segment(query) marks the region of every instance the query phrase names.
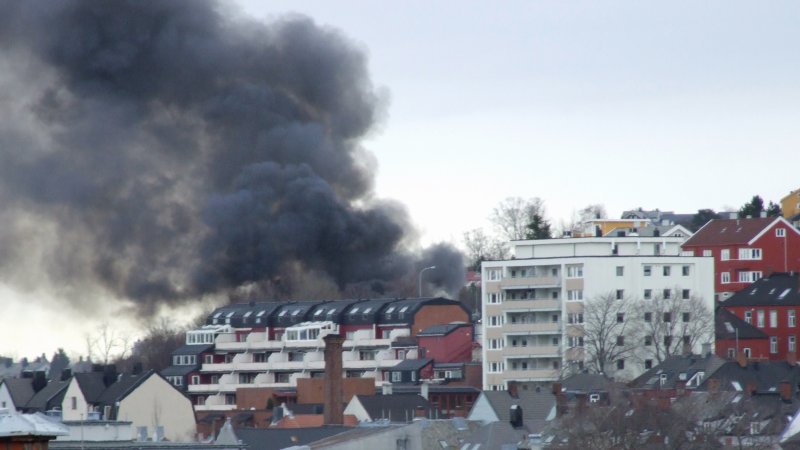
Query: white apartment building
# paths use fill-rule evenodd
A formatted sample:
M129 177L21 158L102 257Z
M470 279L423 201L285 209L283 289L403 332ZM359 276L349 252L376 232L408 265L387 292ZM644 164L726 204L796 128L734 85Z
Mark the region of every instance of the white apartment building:
M495 390L507 389L507 381L534 382L552 381L568 374L566 368L581 368L586 357L583 347L583 315L586 302L598 296L612 295L645 302L660 295L678 295L684 298L700 298L713 313L714 277L713 257L682 256L680 246L687 236L667 236L647 237L625 236L512 241L513 258L509 260L484 262L482 266L482 329L484 389ZM643 372L648 361L631 362L616 364L611 375L623 378L632 378ZM623 320L646 320L638 317L628 317Z

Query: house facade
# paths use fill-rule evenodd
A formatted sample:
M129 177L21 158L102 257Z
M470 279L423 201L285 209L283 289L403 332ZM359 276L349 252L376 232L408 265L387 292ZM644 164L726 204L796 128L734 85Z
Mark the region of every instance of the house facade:
M800 275L796 272L791 273L773 273L758 280L721 303L721 307L767 336L768 338L751 344L739 340L738 348L747 359L781 361L797 355L798 323L798 315L800 311ZM736 357L736 352L726 351Z
M482 324L484 373L483 377L484 389L505 390L509 381L546 382L558 379L567 367L581 369L585 360L583 315L586 301L608 295L645 302L661 295L700 299L713 311L713 260L709 257L690 257L680 255L680 247L686 237L669 237L615 236L590 238L573 238L512 242L515 259L483 262L483 317ZM616 361L615 375L632 378L645 369L648 361L636 362L632 361ZM627 320L638 320L642 318L628 316Z
M711 220L684 243L682 247L685 254L696 256L710 256L714 257L715 283L715 291L719 300L723 301L760 278L775 272L800 271L800 232L782 217L773 218L761 217L738 219L719 219Z
M442 298L414 298L410 299L377 299L330 301L271 302L228 305L211 312L204 327L187 332L187 343L173 354L173 365L162 372L176 386L183 386L197 411L224 411L237 409L237 389L264 388L296 391L298 378L321 378L324 373L323 337L334 334L344 337L343 365L344 377L370 378L377 387L392 381L392 368L406 361L424 359L424 352L436 349L420 349L419 338L437 338L425 335L425 331L438 325L470 323L470 312L460 302Z

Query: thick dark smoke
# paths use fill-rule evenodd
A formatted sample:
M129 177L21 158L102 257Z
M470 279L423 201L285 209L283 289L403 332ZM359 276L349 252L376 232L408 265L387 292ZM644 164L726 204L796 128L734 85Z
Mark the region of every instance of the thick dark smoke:
M17 286L48 286L69 299L84 299L104 291L135 302L139 315L149 315L157 305L223 293L281 278L291 266L325 275L341 289L358 282L381 288L410 273L421 263L410 253L414 233L403 207L372 198L373 157L359 145L383 112L380 96L368 77L364 53L336 31L317 26L308 18L293 16L265 25L226 14L227 5L201 1L0 1L0 278ZM422 257L455 267L432 274L428 280L453 293L463 282L460 255L449 248L436 247Z

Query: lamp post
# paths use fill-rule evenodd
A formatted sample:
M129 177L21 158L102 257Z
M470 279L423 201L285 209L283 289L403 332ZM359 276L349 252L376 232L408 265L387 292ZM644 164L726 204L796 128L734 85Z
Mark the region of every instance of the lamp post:
M429 270L436 269L436 266L429 266L431 267L426 267L420 270L418 278L419 288L418 293L418 297L422 298L422 276L425 271Z

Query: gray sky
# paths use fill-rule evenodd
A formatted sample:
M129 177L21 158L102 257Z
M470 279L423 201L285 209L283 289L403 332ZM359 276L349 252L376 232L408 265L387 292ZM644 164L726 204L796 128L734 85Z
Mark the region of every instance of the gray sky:
M408 206L426 241L449 240L457 243L465 230L488 225L486 218L494 205L507 196L543 197L554 224L589 203L604 203L611 217L634 207L691 212L704 208L738 207L756 194L775 202L797 186L798 138L797 134L800 69L800 4L793 2L556 2L508 1L502 2L242 1L245 14L270 21L289 11L305 14L353 39L368 52L374 84L387 88L390 98L387 119L366 146L378 157L377 195L399 200Z

